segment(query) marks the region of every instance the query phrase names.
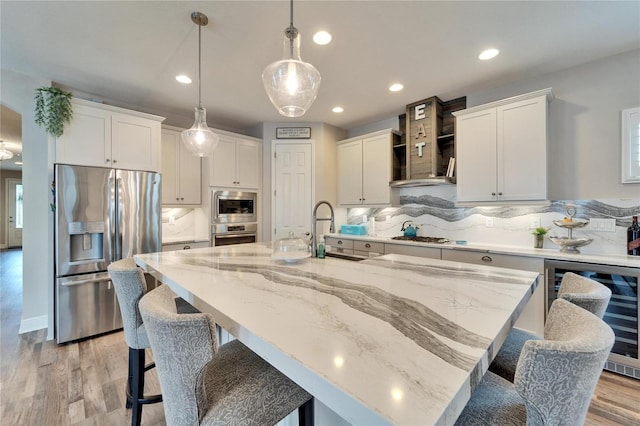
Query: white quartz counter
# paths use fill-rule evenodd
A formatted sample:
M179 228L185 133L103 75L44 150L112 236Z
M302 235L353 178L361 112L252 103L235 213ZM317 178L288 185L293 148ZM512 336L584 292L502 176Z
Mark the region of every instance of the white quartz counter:
M328 234L327 236L336 238L357 240L404 245L411 245L438 248L445 250L465 250L501 254L507 254L543 258L551 260L562 260L607 265L633 267L640 267L640 257L636 256L620 255L613 255L609 254L603 255L561 253L558 248L547 248L541 249L527 248L519 246L513 246L493 244L457 244L453 242L442 244L416 242L403 240L394 240L390 237L374 237L362 235ZM548 241L544 243L547 246L554 244Z
M359 425L388 424L411 425L453 424L537 285L537 273L396 255L388 255L360 262L337 259L307 259L298 263L286 263L272 259L270 244L250 244L138 255L136 262L197 307L212 313L217 323L349 422Z

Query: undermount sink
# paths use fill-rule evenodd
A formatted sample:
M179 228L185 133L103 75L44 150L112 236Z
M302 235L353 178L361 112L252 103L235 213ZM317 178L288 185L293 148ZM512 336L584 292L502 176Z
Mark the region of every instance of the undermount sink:
M397 236L391 238L394 240L413 241L418 242L431 243L442 244L450 242L445 238L432 237L424 236Z

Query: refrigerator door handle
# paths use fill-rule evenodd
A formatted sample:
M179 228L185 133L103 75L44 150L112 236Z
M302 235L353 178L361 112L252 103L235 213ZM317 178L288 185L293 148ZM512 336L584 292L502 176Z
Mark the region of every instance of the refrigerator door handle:
M114 196L116 201L111 205L115 208L114 219L114 253L115 251L114 261L117 260L122 259L122 246L123 242L122 237L122 204L121 206L123 190L122 185L122 177L116 177L116 188Z
M101 282L111 281L111 277L104 277L106 278L96 279L89 279L75 280L67 282L64 282L60 283L61 286L66 287L70 287L80 285L88 284L92 283Z

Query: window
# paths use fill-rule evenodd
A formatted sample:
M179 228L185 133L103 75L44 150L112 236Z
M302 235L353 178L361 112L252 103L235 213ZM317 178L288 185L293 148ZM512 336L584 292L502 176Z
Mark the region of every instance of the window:
M15 225L16 229L23 229L23 184L17 184L15 194L16 192L15 213Z
M633 108L622 111L622 183L640 183L640 108Z

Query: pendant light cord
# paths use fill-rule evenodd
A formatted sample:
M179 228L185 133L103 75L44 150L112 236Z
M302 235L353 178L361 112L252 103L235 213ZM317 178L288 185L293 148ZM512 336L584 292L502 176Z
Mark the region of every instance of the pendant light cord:
M290 58L294 57L293 56L293 41L295 32L295 28L293 24L293 0L290 0L290 25L288 33L290 44Z
M202 108L201 101L201 32L202 24L198 24L198 98L199 96L198 104L199 108Z

